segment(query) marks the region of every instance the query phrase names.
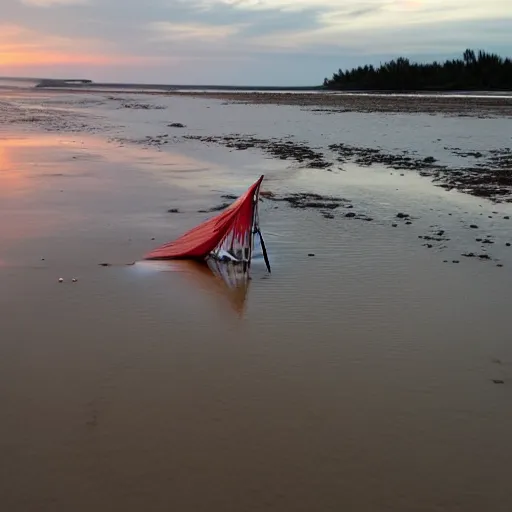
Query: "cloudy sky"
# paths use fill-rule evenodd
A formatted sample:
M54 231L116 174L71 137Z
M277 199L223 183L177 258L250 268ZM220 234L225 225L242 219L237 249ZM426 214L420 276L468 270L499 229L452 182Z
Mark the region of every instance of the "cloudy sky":
M461 54L467 47L498 52L503 55L512 55L512 0L0 0L0 75L9 76L90 78L96 81L112 81L184 84L317 85L339 68L368 63L375 63L404 54L416 60L440 59Z

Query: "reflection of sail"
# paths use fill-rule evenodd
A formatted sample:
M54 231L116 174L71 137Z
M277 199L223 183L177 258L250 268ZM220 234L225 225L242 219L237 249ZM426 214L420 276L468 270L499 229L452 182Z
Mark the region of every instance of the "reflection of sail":
M239 313L243 311L248 292L249 280L248 268L246 264L234 263L230 261L220 261L209 257L206 261L208 268L217 282L222 288L224 293L229 299L232 304Z
M178 272L182 276L195 285L209 292L218 296L225 302L229 303L232 308L239 314L243 313L247 297L249 282L249 278L246 266L238 263L218 261L209 257L205 263L192 260L147 262L139 262L138 265L149 265L157 270Z

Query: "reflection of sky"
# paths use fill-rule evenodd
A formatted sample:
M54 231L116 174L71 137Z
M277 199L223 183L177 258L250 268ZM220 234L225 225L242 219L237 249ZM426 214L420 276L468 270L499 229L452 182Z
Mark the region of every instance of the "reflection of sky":
M80 77L117 82L263 84L318 84L338 68L364 63L373 63L402 54L421 59L442 58L461 54L466 47L482 48L504 54L511 54L512 13L509 0L465 0L286 0L155 0L149 3L141 0L2 0L0 28L0 75L14 76Z
M85 135L71 136L32 133L28 136L13 134L0 137L0 237L5 245L8 239L18 240L55 231L57 227L77 221L89 213L89 206L85 204L72 204L72 199L79 192L77 199L83 200L90 192L97 198L109 193L107 189L113 185L104 174L105 165L117 164L130 168L137 168L156 173L167 167L175 172L196 169L198 161L178 154L142 150L139 146L126 146L121 150L114 144L110 144L100 138ZM175 187L176 193L185 194L184 187ZM66 194L61 194L61 189L66 189ZM62 207L67 212L63 216Z
M20 166L20 161L16 154L19 149L27 145L27 140L8 140L0 139L0 197L10 196L21 193L27 189L28 185L28 180L26 175Z

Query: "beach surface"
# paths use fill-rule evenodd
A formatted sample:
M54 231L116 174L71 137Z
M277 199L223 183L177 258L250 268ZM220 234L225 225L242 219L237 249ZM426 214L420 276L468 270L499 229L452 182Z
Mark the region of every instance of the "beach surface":
M207 96L3 90L0 97L0 399L0 506L7 512L112 511L279 511L508 512L512 507L509 476L512 382L512 348L509 323L512 276L512 207L506 174L512 138L511 118L496 111L405 112L320 110L288 102L242 102ZM264 173L260 219L273 270L269 275L260 256L254 261L248 286L235 289L203 266L182 262L147 262L143 255L194 226L246 189ZM488 176L474 184L478 171Z
M170 93L177 96L218 99L230 102L238 102L250 104L261 104L292 105L302 107L322 107L330 110L337 109L341 112L388 113L424 113L447 114L459 116L489 116L512 117L512 96L511 92L495 93L411 93L348 92L334 91L312 93L290 92L257 92L203 91L198 92L190 91L180 91Z

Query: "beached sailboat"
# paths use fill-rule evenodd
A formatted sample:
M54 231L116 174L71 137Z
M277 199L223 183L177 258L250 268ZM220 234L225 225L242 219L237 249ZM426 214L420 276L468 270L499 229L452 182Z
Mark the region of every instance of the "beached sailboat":
M150 252L145 258L150 260L173 259L213 260L237 263L249 268L252 260L255 234L259 237L264 258L268 271L271 271L265 244L260 229L258 208L260 189L264 176L262 175L247 191L221 213L214 217L209 219L187 232L177 239L161 246Z

